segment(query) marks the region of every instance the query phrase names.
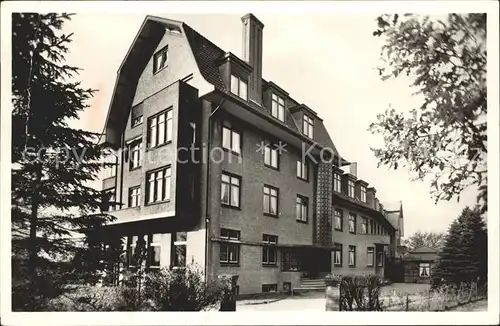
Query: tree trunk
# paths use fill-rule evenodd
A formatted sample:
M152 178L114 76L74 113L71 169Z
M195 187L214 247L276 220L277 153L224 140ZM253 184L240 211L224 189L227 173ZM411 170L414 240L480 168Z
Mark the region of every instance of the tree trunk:
M41 167L38 163L35 167L35 180L33 184L33 191L31 205L30 227L29 244L28 248L29 252L28 272L32 282L35 280L39 248L37 242L37 222L39 206L39 198L38 187L41 181Z

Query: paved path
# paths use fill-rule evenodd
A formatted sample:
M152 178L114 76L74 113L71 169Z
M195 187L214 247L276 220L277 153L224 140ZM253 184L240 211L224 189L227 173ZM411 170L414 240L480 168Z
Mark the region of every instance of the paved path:
M282 300L271 303L266 304L248 305L237 305L237 311L325 311L326 299L322 298L288 298L283 300Z

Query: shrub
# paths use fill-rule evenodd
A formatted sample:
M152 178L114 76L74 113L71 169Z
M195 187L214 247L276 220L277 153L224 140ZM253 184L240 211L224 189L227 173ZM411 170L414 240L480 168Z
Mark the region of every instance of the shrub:
M200 268L195 265L190 265L184 269L168 269L164 268L154 273L147 275L145 283L143 296L144 300L149 306L148 310L161 311L200 311L216 307L219 303L224 295L229 291L227 285L218 279L205 281Z
M364 275L362 276L343 276L340 283L340 310L347 311L380 311L382 310L379 299L380 292L380 288L383 282L382 278L374 275Z

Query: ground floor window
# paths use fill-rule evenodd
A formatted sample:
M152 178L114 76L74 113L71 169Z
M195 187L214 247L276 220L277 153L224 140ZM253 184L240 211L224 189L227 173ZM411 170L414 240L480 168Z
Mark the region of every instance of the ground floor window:
M153 234L150 239L150 243L148 253L148 261L149 267L154 269L158 269L160 268L161 246L161 234Z
M262 292L277 292L277 286L278 288L277 284L262 284Z
M378 267L382 267L384 264L384 255L383 251L379 251L378 253L377 251L377 265Z
M341 244L337 244L337 246L333 251L333 256L334 266L342 266L342 246Z
M368 247L367 250L367 266L373 266L374 264L374 248L372 247Z
M232 241L240 241L240 231L233 230L227 229L220 229L220 237L221 241L220 248L220 263L225 264L239 264L240 248L240 243Z
M282 258L281 262L281 267L282 271L300 271L301 267L300 264L300 260L298 255L296 251L289 249L283 249L281 252L281 258Z
M354 246L349 246L349 254L348 259L349 257L348 263L350 267L354 267L356 263L356 247Z
M172 266L177 267L185 267L186 265L186 258L187 236L187 232L178 232L172 234L173 246L173 253Z
M265 244L262 249L262 264L265 265L274 265L274 267L277 263L277 249L276 245L278 241L278 237L273 235L263 234L263 243Z
M422 277L429 277L430 275L430 263L420 263L419 266L419 276Z

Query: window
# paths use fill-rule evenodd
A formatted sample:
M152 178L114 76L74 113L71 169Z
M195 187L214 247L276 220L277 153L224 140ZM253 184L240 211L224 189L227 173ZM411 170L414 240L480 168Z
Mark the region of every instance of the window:
M228 150L237 154L241 154L241 133L227 126L223 126L222 142L223 148L227 149Z
M368 227L369 225L368 230L368 234L374 234L374 221L370 219L369 222Z
M333 251L334 266L342 266L342 244L337 244L336 248Z
M220 263L231 264L239 264L239 258L240 244L232 242L225 242L228 241L240 241L240 231L233 230L221 228L220 233L221 244L220 245Z
M312 139L313 138L314 128L314 120L310 117L304 114L303 119L303 134Z
M131 187L129 188L128 201L128 206L131 207L136 207L140 206L141 196L141 190L140 186L134 186L136 187Z
M105 153L103 157L103 165L106 164L106 166L103 166L103 179L104 179L116 176L116 170L117 158L114 153L110 152L111 153Z
M302 162L301 160L297 160L297 177L303 180L308 181L309 171L309 165L307 161Z
M362 186L361 187L361 200L362 202L366 202L367 200L367 196L366 198L367 192L367 191L366 187Z
M339 209L335 209L334 215L335 221L334 219L335 226L335 230L337 230L342 231L343 227L343 211Z
M277 147L270 144L267 144L264 148L264 165L275 169L279 169L279 154L278 149Z
M308 221L308 198L303 196L297 195L296 204L296 217L297 221L306 222Z
M334 185L334 191L339 192L341 192L341 175L338 173L334 173L334 182L333 187Z
M356 263L356 247L354 246L349 246L349 259L348 263L350 267L354 267Z
M165 201L170 200L171 186L171 167L165 167L160 169L153 171L147 173L147 203L152 203Z
M221 204L226 205L231 207L240 208L240 194L241 178L237 176L232 175L223 172L221 178Z
M151 241L148 252L148 264L150 268L158 268L160 267L161 247L161 235L159 234L153 234L151 237L150 235Z
M142 143L142 139L139 138L130 142L129 147L130 159L129 166L129 170L132 170L137 168L141 166L141 161Z
M262 292L264 293L273 292L277 292L277 284L262 284Z
M173 112L171 108L153 116L148 119L148 147L151 148L156 147L171 141L172 139L172 128Z
M166 67L168 56L168 46L167 46L157 52L154 56L153 69L153 73L155 73Z
M276 216L278 215L278 196L279 190L276 188L269 186L264 186L263 195L263 207L264 213L269 215Z
M285 108L284 99L280 97L275 94L272 94L272 98L271 115L279 120L284 122L285 120Z
M299 271L300 269L300 260L298 256L296 251L292 249L288 249L284 248L281 252L281 270L284 271Z
M361 225L361 234L367 234L367 224L368 222L366 218L362 218Z
M383 251L378 251L377 254L377 266L382 267L384 263L384 255Z
M374 247L368 247L367 250L367 266L374 266Z
M276 265L277 261L277 249L276 245L278 241L278 237L276 236L264 234L263 237L263 243L265 244L262 249L263 249L262 254L262 264L265 265Z
M147 238L144 234L140 236L133 236L128 238L127 249L127 259L129 267L135 268L140 264L149 262L147 261L148 245Z
M173 244L173 258L172 265L175 267L185 267L186 265L186 254L187 236L187 232L178 232L172 234Z
M129 242L127 247L128 265L130 267L136 267L137 265L137 254L136 250L137 246L138 236L134 236L131 238L129 238Z
M131 108L131 126L132 128L141 124L142 124L143 120L143 103L141 103Z
M356 233L356 214L352 213L349 213L349 232L352 233Z
M430 277L430 263L420 263L419 266L419 276L422 277L426 277L424 278Z
M116 209L116 204L115 189L109 189L104 191L103 192L103 206L102 212L112 211Z
M233 75L231 75L231 92L236 95L245 100L247 100L247 82L241 78Z
M352 198L356 197L355 196L355 186L354 181L350 180L348 180L348 196Z

